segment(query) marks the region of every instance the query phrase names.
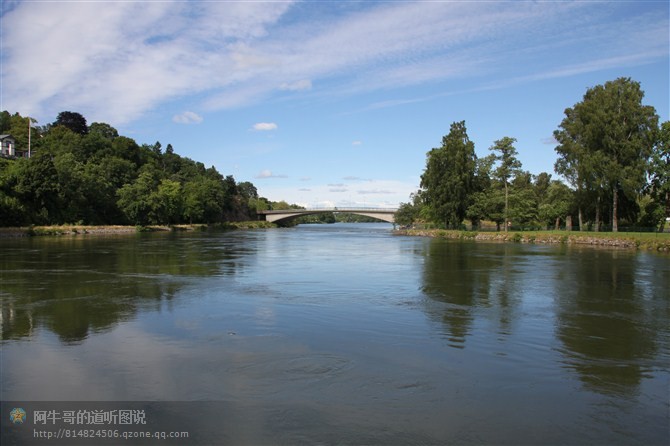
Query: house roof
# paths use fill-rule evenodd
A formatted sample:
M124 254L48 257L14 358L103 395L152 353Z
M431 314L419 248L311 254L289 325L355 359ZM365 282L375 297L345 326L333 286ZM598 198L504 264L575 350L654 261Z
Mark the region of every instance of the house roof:
M8 138L15 139L9 134L1 134L0 136L0 140L2 140Z

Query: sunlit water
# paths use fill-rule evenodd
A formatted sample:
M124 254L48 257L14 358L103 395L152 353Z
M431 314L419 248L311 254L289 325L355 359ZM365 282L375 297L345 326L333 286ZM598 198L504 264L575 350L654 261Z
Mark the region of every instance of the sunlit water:
M386 224L337 224L254 231L0 240L0 299L2 306L2 401L215 401L227 409L210 428L219 430L222 444L668 444L670 383L670 262L667 256L613 250L540 245L461 242L395 236Z

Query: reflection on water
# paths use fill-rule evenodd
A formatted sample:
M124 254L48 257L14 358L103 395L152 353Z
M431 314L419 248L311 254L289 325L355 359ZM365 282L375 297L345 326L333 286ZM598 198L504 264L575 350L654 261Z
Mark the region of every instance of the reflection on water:
M618 251L515 244L488 244L392 236L389 225L335 225L224 233L144 234L135 236L1 240L0 301L2 312L2 394L4 400L44 400L219 401L227 408L222 425L237 427L221 437L237 444L279 443L284 444L664 444L668 442L670 335L670 262L667 257Z
M564 345L565 364L576 371L586 386L594 390L606 393L619 392L632 395L636 394L643 378L647 377L664 364L659 361L657 340L668 329L668 291L670 284L667 266L657 258L645 257L623 253L589 251L575 257L567 264L565 273L575 278L573 286L564 288L557 300L557 335Z
M233 246L225 242L210 247L201 240L192 240L162 234L152 236L142 235L130 239L121 237L105 238L42 238L3 241L2 270L2 340L29 337L36 326L44 326L55 333L65 342L76 342L86 338L90 333L109 329L119 322L133 317L139 308L158 310L169 303L182 286L194 277L205 277L217 274L231 274L241 266L237 263L249 248L242 246Z

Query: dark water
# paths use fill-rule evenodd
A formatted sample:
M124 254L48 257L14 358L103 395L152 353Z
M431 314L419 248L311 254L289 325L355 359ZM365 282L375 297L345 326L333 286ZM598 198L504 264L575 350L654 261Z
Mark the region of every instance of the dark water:
M392 236L389 225L356 225L336 224L259 231L0 240L0 299L2 311L1 398L6 401L164 401L217 402L222 412L206 427L217 432L223 444L669 444L670 432L670 258L659 255L600 249L534 245L461 242Z

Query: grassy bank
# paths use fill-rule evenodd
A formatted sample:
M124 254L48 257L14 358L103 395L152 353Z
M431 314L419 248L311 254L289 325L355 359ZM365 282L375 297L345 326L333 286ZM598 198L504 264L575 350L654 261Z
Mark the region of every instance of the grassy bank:
M452 239L503 242L554 244L582 245L601 246L663 252L670 253L670 233L629 233L593 232L540 231L486 232L433 229L409 229L396 231L400 235L434 237Z
M220 230L247 229L255 229L277 227L272 223L261 221L246 221L244 222L229 222L211 225L201 224L163 225L137 226L128 226L114 225L102 226L68 225L17 227L0 228L0 237L58 236L101 235L130 234L141 232L164 232L187 231Z

